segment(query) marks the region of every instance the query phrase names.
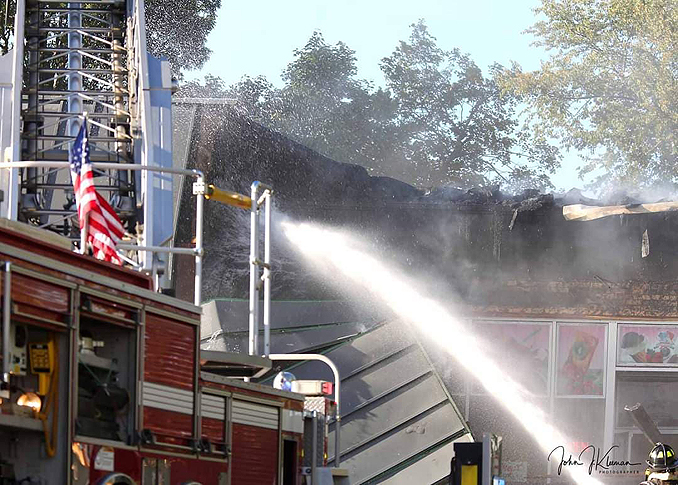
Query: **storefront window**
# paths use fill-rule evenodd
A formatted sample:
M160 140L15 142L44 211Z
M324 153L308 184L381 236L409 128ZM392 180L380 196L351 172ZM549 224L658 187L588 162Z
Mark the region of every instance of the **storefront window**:
M635 428L635 424L630 413L624 410L624 406L632 406L638 403L642 404L645 410L658 427L678 428L678 378L678 374L674 373L649 374L645 372L624 372L618 374L616 388L616 428Z
M678 349L677 344L678 326L643 324L619 324L617 363L621 366L678 366Z
M477 333L488 345L488 353L500 367L510 373L511 377L533 394L539 396L547 396L549 387L549 367L551 323L536 322L532 323L476 322ZM485 393L476 381L473 386L473 394L479 394Z
M567 449L577 453L589 446L602 447L604 439L604 423L605 401L576 398L560 398L555 400L554 424L563 434L568 441L564 444Z
M599 397L604 397L606 340L607 332L607 324L570 324L558 323L557 346L558 350L557 359L556 387L558 396Z

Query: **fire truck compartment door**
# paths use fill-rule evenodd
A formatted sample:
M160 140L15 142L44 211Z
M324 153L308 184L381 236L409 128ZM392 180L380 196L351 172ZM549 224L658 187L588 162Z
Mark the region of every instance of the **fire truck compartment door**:
M279 429L279 408L242 400L234 399L232 406L232 413L233 423L266 428L271 429Z

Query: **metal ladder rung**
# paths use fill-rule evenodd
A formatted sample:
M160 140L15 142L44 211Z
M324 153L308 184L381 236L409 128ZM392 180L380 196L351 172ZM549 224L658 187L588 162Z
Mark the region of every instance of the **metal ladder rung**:
M65 52L59 52L46 58L39 59L34 63L32 63L27 66L29 70L34 69L42 72L46 72L51 68L42 68L41 65L61 58L66 58L71 53L67 51ZM84 52L79 49L74 49L70 52L78 52L87 59L85 60L99 62L105 64L109 66L113 66L113 61ZM127 72L122 70L119 72Z
M73 93L71 94L48 99L39 100L36 108L34 109L30 108L24 111L32 114L41 112L38 108L57 104L69 99L72 96L77 96L86 101L90 101L93 105L101 107L109 111L101 112L98 114L110 114L110 115L118 118L131 116L131 113L124 108L124 102L122 107L117 107L114 105L103 100L98 99L79 93Z
M110 54L117 53L121 53L127 52L127 48L121 47L117 49L99 48L101 49L91 48L84 48L78 49L76 50L82 52L95 53ZM68 53L74 50L62 47L56 48L41 47L37 49L31 49L29 48L25 49L29 52L64 52Z
M102 149L98 147L100 149L95 149L94 143L91 148L93 148L90 154L90 160L93 162L128 163L133 162L127 156ZM40 152L44 157L35 161L68 161L69 157L69 150L44 150Z
M113 46L113 42L103 38L97 36L90 33L86 30L81 28L77 29L71 29L96 41L109 46ZM45 44L50 41L66 36L70 33L68 32L57 32L42 39L40 39L39 44Z
M115 129L105 126L104 127L105 130L113 134L113 136L107 137L96 137L102 139L101 143L124 142L130 142L134 139L129 135L125 134L122 136L117 136ZM22 135L22 138L27 139L40 139L37 137L45 136L49 135L37 135L35 130L25 131L31 135ZM51 123L47 125L44 125L38 128L38 130L43 130L43 134L45 129L50 128L59 124L60 123L67 121L67 119L60 120L55 123ZM127 123L118 123L122 125ZM91 141L95 139L90 137ZM66 137L71 139L74 137Z
M127 76L128 72L125 70L117 70L103 69L70 69L66 68L60 69L51 69L39 69L40 73L53 74L84 73L90 74L121 75Z
M100 100L90 98L86 96L82 96L80 97L86 101L90 101L92 105L99 106L108 110L104 112L97 112L100 114L107 114L115 117L130 116L130 113L122 107L123 108L117 108L113 105ZM35 115L44 112L51 112L47 110L42 111L38 108L43 108L61 103L70 98L66 96L62 98L58 98L46 100L42 100L35 109L28 109L23 111L29 114Z
M117 27L62 27L40 26L36 28L35 27L26 29L26 36L30 37L36 33L45 32L52 32L67 33L74 32L101 33L114 33L123 32L123 28Z
M111 143L115 142L122 143L131 143L131 139L108 137L99 137L89 136L88 138L90 142L98 142ZM48 141L74 140L74 137L70 136L48 135L39 135L30 138L33 139Z
M84 10L81 8L72 8L64 7L60 8L52 7L44 7L40 8L30 7L26 9L26 12L31 13L48 13L52 12L59 13L81 12ZM86 13L104 13L108 14L113 13L117 13L113 10L107 9L86 9ZM58 2L51 2L54 3L60 3Z
M35 215L55 215L62 216L66 215L77 214L76 211L61 209L30 209L21 208L21 212L30 214Z
M32 92L32 90L38 90L38 86L46 84L53 83L57 80L63 78L67 78L68 74L64 72L64 74L55 75L54 78L48 78L40 81L35 85L30 85L22 92ZM116 86L111 82L104 79L97 78L97 77L90 74L86 73L80 71L81 75L93 81L98 82L104 85L109 86L112 90ZM122 89L121 92L128 93L127 89Z
M120 0L87 0L78 2L79 4L83 5L87 4L88 5L119 5L121 4ZM63 3L57 1L51 0L32 0L35 2L41 4L46 4ZM83 10L79 8L73 10Z
M60 209L27 209L23 208L20 210L24 213L34 215L46 215L65 216L77 214L77 211L72 210ZM114 211L118 214L125 214L126 212L120 210L113 207Z
M39 90L39 96L58 96L64 98L69 96L72 94L81 94L93 97L100 96L111 97L118 96L129 97L128 93L122 94L115 93L111 91L72 91L46 90Z
M61 95L73 93L94 93L104 95L117 95L112 91L99 91L95 92L91 91L65 91L46 90L38 89L35 85L31 85L26 87L22 90L22 94L42 93L51 94L59 94ZM125 97L129 97L129 92L126 88L119 91L119 95L121 95ZM37 84L45 84L50 82L54 82L54 79L47 79L42 81ZM58 77L63 79L67 75L62 75Z
M57 190L63 189L68 190L73 190L73 184L49 184L39 183L38 185L40 189ZM121 189L117 186L105 185L95 185L96 190L101 191L117 191ZM131 187L127 187L122 190L131 190Z
M80 113L58 112L33 112L26 110L22 111L22 115L38 116L48 118L52 118L80 116ZM87 114L90 119L101 118L109 118L115 115L108 113L104 113L88 112Z

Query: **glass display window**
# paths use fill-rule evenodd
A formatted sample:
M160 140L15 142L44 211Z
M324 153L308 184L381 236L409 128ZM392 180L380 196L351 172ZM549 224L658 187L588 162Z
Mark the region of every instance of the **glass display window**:
M624 410L625 406L632 406L638 403L642 404L649 416L659 428L678 428L678 390L678 375L673 372L652 373L644 372L617 372L615 408L616 412L615 424L616 428L637 429L630 413Z
M622 366L678 366L678 325L656 324L618 324L617 365Z
M551 328L551 322L476 322L475 326L477 334L481 340L481 344L485 346L487 354L504 370L509 373L510 377L522 385L527 391L536 396L547 396L550 382L549 375ZM479 382L473 382L472 387L472 394L484 394L484 390Z
M557 332L556 395L563 397L604 397L607 329L607 323L592 323L588 324L570 323L558 323Z
M567 441L563 445L571 452L578 453L591 445L599 448L603 446L604 438L604 427L605 401L601 399L594 400L581 398L557 398L554 403L553 424L563 435Z

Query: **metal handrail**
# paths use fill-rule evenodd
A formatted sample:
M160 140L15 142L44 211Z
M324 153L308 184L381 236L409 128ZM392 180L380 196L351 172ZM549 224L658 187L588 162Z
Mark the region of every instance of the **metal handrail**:
M14 43L13 73L12 76L13 81L12 92L12 117L10 141L11 155L11 160L17 160L21 158L21 134L20 130L21 124L22 89L23 83L24 39L25 1L17 1L16 5L14 34L14 38L19 40ZM8 206L8 211L7 215L9 219L16 219L20 189L18 181L18 170L10 170L8 181L8 192L7 196Z
M3 339L2 346L2 354L3 358L2 371L2 378L5 383L9 383L9 375L11 371L10 364L9 346L10 338L11 308L11 262L7 261L4 265L3 294L2 330L2 335Z
M259 344L258 339L260 315L259 308L260 282L263 281L263 290L264 301L263 316L264 338L264 354L266 358L270 352L270 317L271 283L271 198L273 191L271 187L256 180L251 186L251 222L250 255L249 344L249 355L259 355ZM259 227L260 207L263 203L265 207L264 248L264 260L260 261L259 246ZM263 268L263 273L260 278L259 266ZM259 195L260 190L264 192Z
M339 468L341 462L340 433L341 424L340 403L340 378L338 369L331 359L324 355L320 354L271 354L266 357L273 361L305 361L312 360L322 362L329 366L333 373L334 379L334 390L336 406L335 446L335 467Z
M202 268L202 260L204 251L203 244L203 228L204 198L203 194L196 194L196 228L195 245L194 249L148 246L120 245L121 248L152 253L157 252L180 254L193 254L195 258L195 271L194 304L199 306L201 302ZM93 168L103 170L124 170L159 172L194 177L197 183L204 185L204 176L201 170L193 169L184 169L143 165L127 163L92 162ZM0 169L6 169L13 170L19 168L45 168L66 169L70 167L69 162L59 161L19 161L0 163Z

